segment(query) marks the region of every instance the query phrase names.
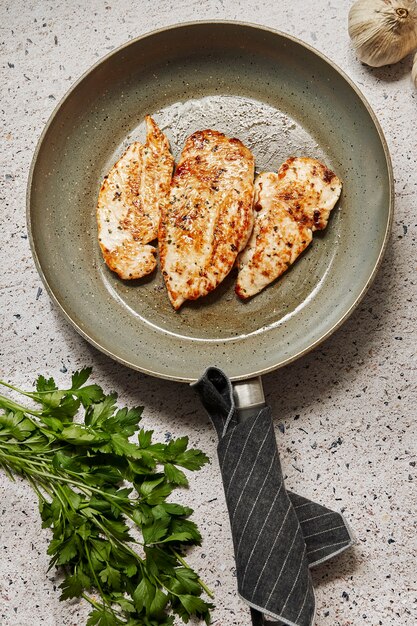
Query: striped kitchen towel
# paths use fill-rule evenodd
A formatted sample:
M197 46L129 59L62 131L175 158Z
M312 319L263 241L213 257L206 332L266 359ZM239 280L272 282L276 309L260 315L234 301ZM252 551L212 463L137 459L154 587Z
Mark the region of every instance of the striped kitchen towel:
M270 408L266 407L245 421L240 422L235 406L231 382L221 370L211 366L194 386L219 436L218 455L230 521L235 554L239 595L250 605L253 625L270 624L296 626L312 626L314 622L315 600L310 572L310 568L340 553L353 544L352 536L342 515L307 499L287 491L284 484Z

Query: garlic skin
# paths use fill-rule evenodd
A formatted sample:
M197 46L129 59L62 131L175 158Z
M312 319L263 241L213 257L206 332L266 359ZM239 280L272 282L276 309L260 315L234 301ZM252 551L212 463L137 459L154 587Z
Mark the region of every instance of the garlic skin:
M414 60L412 69L412 73L411 75L414 86L417 88L417 53L414 57Z
M363 62L373 67L378 67L398 62L417 48L417 4L415 0L357 0L350 9L349 16L349 34L352 40L358 58Z

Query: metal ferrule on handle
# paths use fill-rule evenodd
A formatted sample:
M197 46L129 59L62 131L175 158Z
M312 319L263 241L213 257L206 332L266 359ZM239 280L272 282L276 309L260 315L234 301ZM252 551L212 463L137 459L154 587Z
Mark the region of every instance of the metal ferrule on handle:
M261 408L265 407L265 399L261 377L255 377L247 380L234 382L233 385L233 393L236 409L237 409L240 421L244 421L249 418L257 414Z

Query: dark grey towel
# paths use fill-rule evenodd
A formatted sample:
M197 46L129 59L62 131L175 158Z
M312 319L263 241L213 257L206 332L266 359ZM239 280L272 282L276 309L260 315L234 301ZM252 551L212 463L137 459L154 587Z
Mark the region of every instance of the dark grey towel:
M266 615L281 624L300 626L313 626L315 610L315 601L309 568L326 560L348 548L353 542L351 534L341 515L298 495L286 491L279 459L270 408L266 406L254 416L241 423L235 408L232 385L224 373L213 366L194 385L211 419L219 437L218 454L229 515L234 546L239 594L250 606L254 626L271 623L265 620Z

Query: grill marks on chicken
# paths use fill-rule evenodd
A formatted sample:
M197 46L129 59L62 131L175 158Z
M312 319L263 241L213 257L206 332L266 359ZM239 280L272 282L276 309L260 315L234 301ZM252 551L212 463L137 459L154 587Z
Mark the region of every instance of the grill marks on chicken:
M340 197L342 186L340 179L322 163L315 159L307 157L291 157L285 161L278 171L279 185L278 194L281 200L287 203L290 214L299 222L309 227L314 231L326 228L330 213Z
M261 173L254 182L254 158L250 150L240 141L213 130L198 131L187 139L173 178L174 160L170 152L168 140L150 116L146 116L147 135L145 145L138 142L131 144L103 181L98 198L97 213L99 242L106 265L123 279L136 279L151 273L156 267L157 249L150 243L158 237L161 267L170 300L176 310L187 300L194 300L211 292L224 280L237 261L239 270L235 291L241 299L251 298L284 273L312 241L313 232L326 228L330 213L340 196L342 185L338 177L319 161L306 157L293 157L284 162L277 173Z
M157 238L160 213L160 205L168 195L174 161L169 149L168 140L150 116L146 116L147 135L145 145L137 141L130 145L105 178L100 189L97 207L98 237L104 259L109 268L123 279L137 279L150 273L156 268L156 248L148 244Z
M274 173L260 173L255 182L255 223L253 232L246 248L238 259L239 271L235 291L240 298L245 299L255 295L284 272L308 246L312 239L312 232L310 228L299 223L288 211L288 205L278 198L277 187L279 183L278 175Z
M288 268L309 245L313 236L313 231L325 229L331 211L340 196L342 185L337 176L317 160L305 157L292 157L281 166L277 174L271 173L260 173L255 182L255 222L253 231L246 248L238 259L239 271L235 291L240 298L246 299L255 295L284 273Z
M187 140L172 180L169 201L162 205L159 232L160 263L171 303L176 310L187 300L194 300L207 294L216 288L230 272L240 251L245 247L253 227L254 156L238 139L231 139L214 130L205 130L194 133Z

